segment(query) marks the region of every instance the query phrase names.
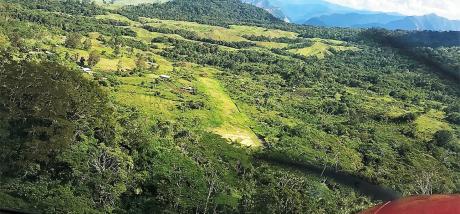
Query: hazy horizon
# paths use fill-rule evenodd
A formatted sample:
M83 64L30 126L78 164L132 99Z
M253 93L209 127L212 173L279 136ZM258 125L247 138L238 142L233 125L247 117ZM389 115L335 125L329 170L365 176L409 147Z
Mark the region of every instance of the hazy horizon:
M326 1L343 6L361 10L366 10L378 12L386 12L399 13L403 15L414 16L418 16L431 14L435 14L442 17L452 20L460 20L460 11L457 9L460 8L460 1L452 0L387 0L383 1L369 0L324 0ZM299 0L292 0L297 2ZM304 1L308 3L308 0Z

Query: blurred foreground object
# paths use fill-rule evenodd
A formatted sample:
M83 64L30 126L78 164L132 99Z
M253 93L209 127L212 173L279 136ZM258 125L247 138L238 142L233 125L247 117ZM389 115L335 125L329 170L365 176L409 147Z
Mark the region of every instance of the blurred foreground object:
M414 196L385 203L379 205L368 210L362 212L361 214L422 214L460 214L460 195L433 195L431 196Z

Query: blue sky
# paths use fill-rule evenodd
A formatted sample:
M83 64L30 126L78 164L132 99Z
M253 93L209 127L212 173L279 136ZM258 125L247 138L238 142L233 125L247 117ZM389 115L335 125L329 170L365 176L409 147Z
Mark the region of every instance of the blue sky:
M423 15L433 13L445 17L449 19L453 19L460 20L460 0L325 0L327 1L341 5L357 9L362 9L374 11L391 12L395 12L400 13L406 15Z

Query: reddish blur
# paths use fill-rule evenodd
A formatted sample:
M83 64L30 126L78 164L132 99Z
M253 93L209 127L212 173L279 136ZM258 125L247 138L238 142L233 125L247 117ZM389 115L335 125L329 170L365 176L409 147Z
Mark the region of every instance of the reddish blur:
M361 212L361 214L460 214L460 195L433 195L431 196L415 196L397 200L381 204L368 210Z

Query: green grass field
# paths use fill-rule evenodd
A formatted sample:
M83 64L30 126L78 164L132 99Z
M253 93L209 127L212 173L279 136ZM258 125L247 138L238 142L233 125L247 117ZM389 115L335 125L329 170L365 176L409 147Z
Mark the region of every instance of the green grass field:
M420 116L414 123L416 127L417 131L418 134L421 139L427 140L431 140L434 133L440 130L451 130L451 128L448 123L444 122L445 114L444 112L434 110L430 110L430 111Z
M288 47L288 44L284 43L270 42L256 42L256 45L260 47L271 48L277 48L279 49Z
M273 29L269 29L260 27L249 26L231 25L230 28L225 28L223 27L206 25L193 22L182 21L164 20L155 19L147 18L142 18L142 21L146 22L150 25L155 27L159 27L173 29L183 29L194 32L199 36L205 38L224 41L249 41L243 37L244 35L263 36L274 38L279 38L283 37L290 38L295 38L299 35L296 33Z
M314 56L320 59L324 59L327 56L332 54L331 50L338 51L358 51L359 49L355 47L349 47L340 45L344 42L332 40L327 40L327 42L324 42L324 40L315 40L313 39L314 42L312 46L298 49L290 49L289 51L293 53L299 54L305 56Z
M198 77L199 82L198 89L204 91L204 93L208 95L210 102L208 103L212 106L210 118L211 130L225 138L241 144L248 147L260 147L260 143L254 133L249 129L250 123L250 119L245 114L241 112L219 82L219 81L213 78L213 73L217 71L212 70L214 69L205 68L208 72L208 77Z
M194 118L200 123L200 127L220 135L224 138L240 143L242 145L253 148L258 148L260 143L255 135L250 128L250 120L244 113L240 112L235 104L220 83L213 76L214 73L219 71L211 68L194 66L192 67L183 67L189 70L197 79L192 81L181 79L178 74L166 71L165 69L142 77L119 77L122 84L114 95L119 102L139 108L146 116L159 115L164 118L173 120L181 117ZM192 101L206 99L206 108L193 110L182 111L177 108L183 99ZM150 89L139 86L143 83L153 82L160 74L167 74L172 76L171 81L161 81L154 89ZM180 90L184 86L190 86L197 89L199 95L192 95ZM159 95L153 93L158 91ZM163 68L168 68L168 66L163 66Z

